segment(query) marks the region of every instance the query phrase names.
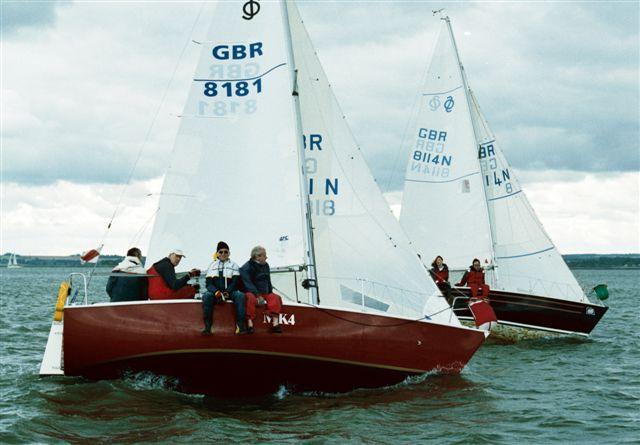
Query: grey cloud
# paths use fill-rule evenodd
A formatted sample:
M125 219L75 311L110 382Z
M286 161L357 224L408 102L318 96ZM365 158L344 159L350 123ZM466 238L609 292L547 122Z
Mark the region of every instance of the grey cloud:
M0 2L0 7L2 10L0 26L3 30L3 37L13 37L19 30L27 28L39 28L51 26L56 23L57 9L62 5L70 2L53 0L49 1L13 1L9 0Z

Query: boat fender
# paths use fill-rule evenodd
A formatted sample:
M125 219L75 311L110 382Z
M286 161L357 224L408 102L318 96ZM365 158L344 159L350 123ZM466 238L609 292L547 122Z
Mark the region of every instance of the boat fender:
M54 317L54 321L61 321L63 317L64 306L68 297L70 293L71 287L69 282L63 281L60 286L58 293L58 296L55 308Z

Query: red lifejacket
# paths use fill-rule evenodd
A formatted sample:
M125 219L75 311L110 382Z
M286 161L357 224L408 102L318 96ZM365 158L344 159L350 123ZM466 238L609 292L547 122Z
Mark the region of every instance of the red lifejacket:
M443 268L443 270L439 270L435 267L431 269L434 280L437 283L447 282L449 279L449 272L447 268Z
M484 271L480 271L470 270L467 275L466 279L468 287L473 288L478 288L485 284Z
M148 278L148 295L150 300L181 299L193 298L196 292L194 286L186 285L179 289L174 291L167 285L162 277L158 273L153 266L146 272L150 275L155 275Z

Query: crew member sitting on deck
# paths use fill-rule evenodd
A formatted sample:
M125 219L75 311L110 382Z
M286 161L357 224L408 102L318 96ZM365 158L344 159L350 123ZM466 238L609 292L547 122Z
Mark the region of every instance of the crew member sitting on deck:
M443 257L439 255L434 259L431 265L432 267L429 272L432 278L436 284L443 293L447 301L451 304L451 287L449 281L449 273L448 266L443 261Z
M463 286L467 285L470 289L472 299L477 299L479 290L484 298L489 298L489 292L490 290L489 285L485 284L485 276L480 263L479 259L474 259L469 271L466 271L459 283L456 283L456 286Z
M175 268L180 262L185 255L181 250L173 249L168 256L157 262L148 270L148 274L155 276L149 278L148 290L149 300L177 299L184 299L193 298L199 289L199 285L189 285L188 282L191 277L200 276L200 270L196 269L192 269L188 274L178 280L176 277Z
M106 291L110 298L111 302L147 300L147 283L146 272L142 265L142 255L140 249L133 247L127 251L127 256L111 271L121 276L110 276L107 282Z
M236 321L236 334L242 334L246 333L245 324L245 295L238 290L240 281L239 268L237 264L230 260L230 250L228 244L221 240L217 245L217 259L212 262L207 271L206 276L206 291L203 296L203 311L204 325L203 334L211 334L213 322L214 305L224 303L225 299L233 302L235 307Z
M270 277L270 267L266 261L267 257L265 248L261 246L255 246L251 252L251 258L240 269L240 275L246 291L246 317L248 326L247 329L248 333L253 333L254 329L254 321L257 303L266 302L267 313L271 316L272 322L271 332L276 333L282 333L279 323L279 314L281 313L282 301L280 296L273 293L273 289Z

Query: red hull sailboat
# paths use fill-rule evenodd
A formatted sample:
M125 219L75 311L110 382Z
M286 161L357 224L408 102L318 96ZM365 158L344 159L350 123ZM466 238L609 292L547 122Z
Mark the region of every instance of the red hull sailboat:
M258 12L244 19L241 2L219 2L208 35L194 40L202 49L163 186L147 259L147 268L177 247L187 254L180 266L188 269L209 264L216 241L225 239L237 259L249 254L253 246L263 245L268 253L274 288L284 298L283 334L271 334L260 322L254 335L235 335L232 305L217 306L213 336L202 335L202 310L200 302L176 300L102 304L66 304L67 288L63 288L40 374L61 374L99 379L119 377L128 372L148 371L175 378L178 390L221 396L258 395L273 392L283 385L296 390L340 391L393 384L409 376L432 371L460 372L488 334L462 326L424 269L377 186L344 119L293 2L263 2Z

